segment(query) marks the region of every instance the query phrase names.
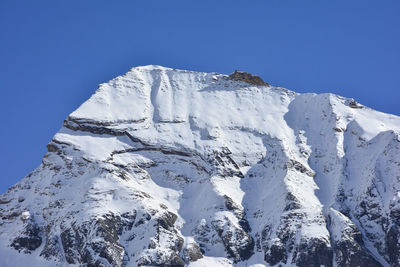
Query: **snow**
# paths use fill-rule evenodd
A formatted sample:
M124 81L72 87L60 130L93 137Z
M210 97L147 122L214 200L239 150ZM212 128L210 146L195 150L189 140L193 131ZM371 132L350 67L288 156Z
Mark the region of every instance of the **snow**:
M42 267L58 267L75 266L73 265L69 265L65 263L59 263L51 262L47 261L38 255L40 253L28 254L18 253L16 250L9 248L4 242L0 243L0 262L1 266L19 266ZM77 266L79 265L74 265Z
M219 257L205 257L189 264L188 267L204 267L213 266L228 267L233 266L233 262L225 258Z
M23 220L28 220L30 218L30 214L29 211L24 211L23 213L22 211L21 218Z
M112 212L118 214L134 210L160 210L160 205L179 216L175 225L185 242L196 240L196 231L216 221L229 220L235 227L240 228L234 213L225 209L225 196L229 197L246 216L253 233L262 232L265 225L272 225L273 230L278 229L285 214L286 198L290 192L304 217L290 225L290 230L296 231L296 242L309 238L317 238L329 241L332 234L337 240L345 227L356 217L347 218L336 210L338 190L344 188L349 197L346 203L353 211L370 185L374 183L382 198L380 213L389 213L390 206L398 202L400 187L395 178L399 176L399 168L393 160L399 153L400 117L375 111L366 107L354 109L348 106L351 100L331 94L298 94L279 87L258 86L229 80L226 75L178 70L157 66L135 67L125 74L101 85L92 96L68 117L67 121L75 127L83 126L109 130L118 134L102 134L72 129L66 125L53 137L52 144L60 148L62 153L46 153L41 166L29 177L24 178L8 196L14 199L7 207L17 204L12 194L23 194L21 220L33 217L43 224L48 221L70 223L76 219L67 215L81 212L80 221ZM264 266L263 252L258 251L246 262L235 264L229 259L220 241L214 241L207 249L203 258L187 266ZM33 259L31 266L47 266L36 252L30 256L10 250L4 241L1 247L0 262L5 266ZM206 162L215 161L216 153L227 148L234 163L222 158L227 169L243 173L244 178L234 175L222 175L218 168ZM136 261L153 232L149 231L140 245L125 244L135 256L131 258ZM21 223L0 231L0 236L14 235L22 229ZM59 200L64 204L59 213L50 212L49 204ZM334 219L333 229L328 230L324 218L329 215ZM289 166L288 162L296 162L304 168L304 172ZM382 234L378 226L372 224L371 233ZM40 213L41 209L49 209L48 217ZM368 246L373 246L372 241L365 240ZM368 222L359 221L360 227Z

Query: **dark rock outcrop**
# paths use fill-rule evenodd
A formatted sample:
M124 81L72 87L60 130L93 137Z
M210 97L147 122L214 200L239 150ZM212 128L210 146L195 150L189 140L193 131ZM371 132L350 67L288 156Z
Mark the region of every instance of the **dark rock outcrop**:
M124 248L119 242L119 238L118 233L122 225L121 217L113 215L107 215L93 222L88 222L81 225L74 225L70 228L65 229L60 235L66 261L71 264L80 263L92 264L94 266L101 264L105 264L104 261L108 262L112 266L121 266L124 254Z
M357 109L361 109L365 107L361 105L353 99L350 101L349 100L348 106L351 108Z
M264 256L264 260L271 265L275 265L281 262L284 263L288 262L287 261L287 257L286 248L280 241L277 241L273 244L272 244L266 252Z
M302 241L295 252L293 258L292 263L296 264L296 266L303 267L317 267L321 266L332 267L333 265L333 252L332 248L327 245L327 241L319 239L312 239L308 240L302 240Z
M220 237L225 248L230 257L236 262L237 262L249 259L254 253L254 241L250 234L249 234L242 229L237 227L232 224L228 218L225 218L225 220L213 221L212 225Z
M399 228L396 224L389 229L387 236L386 234L386 246L388 249L387 254L388 252L389 259L391 266L399 266L400 264L400 233Z
M47 229L46 240L45 245L40 255L48 259L53 257L60 258L65 257L65 261L71 264L86 264L89 266L121 266L124 256L125 251L120 242L120 236L123 232L131 230L135 222L136 212L119 215L107 214L100 218L78 224L74 222L68 227L62 227L60 236L51 232L51 228ZM59 253L61 248L64 253ZM62 247L60 248L60 243Z
M229 79L236 81L240 81L245 82L251 84L262 86L270 86L270 84L266 82L263 81L259 76L253 75L249 73L236 70L233 73L229 75Z
M196 243L191 243L184 248L182 252L183 256L183 258L185 261L186 262L193 262L198 260L199 259L203 258L203 255L201 251L200 246Z
M11 244L12 245L10 246L19 251L22 251L26 253L31 253L32 251L37 249L42 244L42 240L40 228L34 221L30 220L25 224L24 231L16 238L15 238Z

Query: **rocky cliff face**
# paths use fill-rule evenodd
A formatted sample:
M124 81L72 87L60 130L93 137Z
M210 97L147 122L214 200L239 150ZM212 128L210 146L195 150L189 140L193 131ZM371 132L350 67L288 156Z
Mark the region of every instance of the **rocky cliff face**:
M400 266L400 118L372 110L349 99L330 94L298 94L282 88L271 86L255 76L238 72L230 76L219 74L184 71L155 66L132 68L128 73L100 86L93 96L69 116L51 142L40 166L0 197L0 266L30 265L38 266L249 266Z

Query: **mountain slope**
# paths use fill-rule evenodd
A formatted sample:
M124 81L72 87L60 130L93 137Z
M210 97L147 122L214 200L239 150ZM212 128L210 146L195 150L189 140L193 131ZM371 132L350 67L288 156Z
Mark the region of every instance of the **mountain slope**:
M203 73L171 69L158 66L132 68L128 73L99 86L94 95L69 116L51 142L40 166L0 197L0 262L7 267L28 262L32 266L78 265L91 266L258 266L396 266L400 264L400 117L377 112L348 99L330 94L298 94L282 88L271 86L255 76L238 72L230 76L214 73Z

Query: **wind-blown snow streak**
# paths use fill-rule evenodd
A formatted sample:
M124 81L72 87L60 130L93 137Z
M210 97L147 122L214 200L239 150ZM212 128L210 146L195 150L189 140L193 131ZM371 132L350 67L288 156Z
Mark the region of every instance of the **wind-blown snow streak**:
M372 110L349 99L331 94L298 94L282 88L231 80L227 75L186 71L154 66L132 68L128 73L100 86L94 95L69 116L51 142L40 166L0 197L0 262L2 266L24 265L28 261L30 266L80 265L99 266L272 266L396 266L400 264L400 118Z

